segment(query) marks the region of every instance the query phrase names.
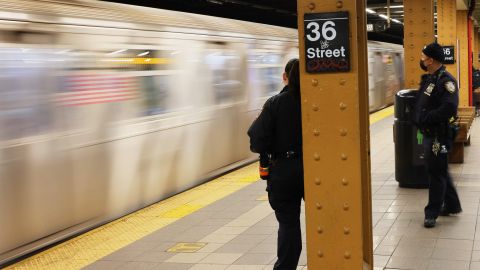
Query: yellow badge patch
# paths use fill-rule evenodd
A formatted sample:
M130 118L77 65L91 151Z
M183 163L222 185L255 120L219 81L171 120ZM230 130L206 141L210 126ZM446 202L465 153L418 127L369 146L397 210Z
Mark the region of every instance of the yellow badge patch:
M457 90L456 89L455 84L451 81L445 83L445 88L446 88L448 92L453 93Z

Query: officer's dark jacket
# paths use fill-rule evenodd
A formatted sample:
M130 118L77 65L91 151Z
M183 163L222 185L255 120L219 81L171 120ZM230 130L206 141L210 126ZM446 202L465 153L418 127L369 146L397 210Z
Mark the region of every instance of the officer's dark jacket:
M300 153L302 149L301 113L300 101L300 97L299 93L295 93L287 88L286 90L268 99L265 104L260 115L252 124L248 131L250 139L250 147L253 152L260 153L285 153L289 151Z
M428 136L445 136L447 127L449 120L457 114L458 100L459 100L457 83L455 79L450 73L445 70L445 66L443 66L433 74L425 76L422 76L422 80L419 91L417 95L417 100L415 108L415 113L414 122L423 133Z

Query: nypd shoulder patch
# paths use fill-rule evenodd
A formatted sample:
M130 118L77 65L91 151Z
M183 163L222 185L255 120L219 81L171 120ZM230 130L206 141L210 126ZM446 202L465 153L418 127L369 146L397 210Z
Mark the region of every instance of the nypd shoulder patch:
M456 89L454 82L450 81L449 81L445 83L445 88L446 88L448 92L453 93L457 90Z

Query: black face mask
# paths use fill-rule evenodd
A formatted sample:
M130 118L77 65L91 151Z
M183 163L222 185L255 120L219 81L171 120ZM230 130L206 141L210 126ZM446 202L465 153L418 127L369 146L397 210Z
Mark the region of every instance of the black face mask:
M420 66L423 71L427 71L428 69L426 65L424 64L422 60L420 60Z

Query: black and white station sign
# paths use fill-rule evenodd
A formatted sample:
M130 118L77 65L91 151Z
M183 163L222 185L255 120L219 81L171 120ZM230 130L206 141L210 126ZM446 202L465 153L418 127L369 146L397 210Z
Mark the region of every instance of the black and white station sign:
M454 54L455 47L453 46L443 46L444 56L444 64L454 64L455 62L455 52Z
M311 73L336 72L347 72L350 70L349 53L349 17L348 12L331 12L329 13L310 13L304 15L305 39L306 61L306 72Z

